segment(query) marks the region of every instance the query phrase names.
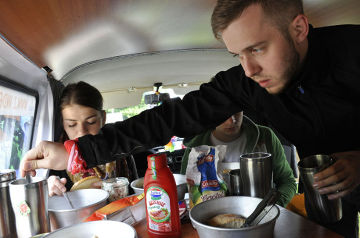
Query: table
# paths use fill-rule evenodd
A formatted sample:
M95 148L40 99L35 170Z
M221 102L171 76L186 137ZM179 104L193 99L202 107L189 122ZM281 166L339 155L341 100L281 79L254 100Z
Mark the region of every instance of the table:
M342 236L324 227L304 218L299 215L281 207L280 207L280 215L276 223L274 231L274 238L282 238L286 237L297 238L309 237L324 238L341 238ZM181 238L199 238L197 233L190 223L182 224L181 230L182 232ZM145 219L139 223L134 226L139 238L149 238L147 231Z

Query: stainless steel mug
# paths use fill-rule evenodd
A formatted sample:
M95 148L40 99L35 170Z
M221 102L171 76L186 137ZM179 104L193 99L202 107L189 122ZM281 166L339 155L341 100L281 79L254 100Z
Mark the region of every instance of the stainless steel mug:
M273 178L272 173L272 157L270 153L260 152L251 153L240 155L240 164L241 186L242 188L241 195L246 196L265 198L265 195L271 190Z
M44 178L36 177L32 177L30 184L24 178L16 180L10 183L9 187L12 206L15 216L17 234L19 238L25 237L29 237L33 236L37 234L50 232L50 225L48 215L48 195L47 180Z
M13 237L17 237L16 234L16 228L14 220L15 220L14 214L12 209L11 206L11 202L9 190L9 184L10 182L15 180L16 178L16 171L12 169L6 169L4 170L0 170L0 237L7 238Z
M322 195L313 187L314 179L314 174L318 173L328 167L334 163L334 160L330 156L326 155L314 155L302 159L298 164L301 179L304 189L305 203L305 207L309 218L319 223L324 224L331 223L339 221L342 217L342 206L341 199L329 200L326 195Z
M229 191L230 195L237 196L242 195L241 192L241 184L240 169L234 169L236 170L231 170L229 174L230 178L230 186Z

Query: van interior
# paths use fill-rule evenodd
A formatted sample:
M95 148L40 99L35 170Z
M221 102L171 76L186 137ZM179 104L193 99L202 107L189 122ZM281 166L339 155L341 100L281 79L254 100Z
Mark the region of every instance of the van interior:
M239 64L238 60L229 54L222 43L214 38L209 20L216 0L183 0L179 1L163 0L116 1L110 0L26 0L0 1L0 165L0 169L19 169L20 161L25 152L42 140L53 140L56 136L56 125L59 123L55 107L63 85L80 81L84 81L98 88L103 96L108 122L121 121L143 110L153 107L166 98L173 97L181 97L188 92L198 89L201 84L208 81L218 72ZM360 24L360 0L304 0L305 13L314 27L342 24ZM169 151L174 153L172 166L174 171L178 169L181 153L175 151L182 149L181 138L175 138ZM128 114L125 109L133 108L142 105Z

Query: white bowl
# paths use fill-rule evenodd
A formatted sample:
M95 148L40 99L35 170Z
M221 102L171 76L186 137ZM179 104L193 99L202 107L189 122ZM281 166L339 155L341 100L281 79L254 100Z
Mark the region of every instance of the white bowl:
M216 227L208 225L208 220L217 215L229 213L232 214L240 215L246 218L253 212L262 199L253 197L239 196L229 196L206 201L195 205L190 211L189 215L193 226L197 231L200 238L216 237L227 238L237 237L238 238L261 238L266 237L268 238L273 237L275 223L280 213L279 209L276 205L270 209L270 210L260 222L258 225L237 229Z
M116 221L103 220L99 221L86 222L59 229L44 236L44 238L77 238L91 237L104 238L136 238L137 236L135 229L131 226L125 223Z
M185 193L188 191L186 181L186 176L181 174L173 174L177 187L178 200L184 200ZM135 194L140 194L144 192L143 185L144 187L144 177L137 179L132 182L131 181L130 187L134 190Z
M101 189L82 189L68 192L67 193L69 198L73 204L74 208L72 208L63 196L57 196L49 197L48 204L48 209L51 226L51 230L54 230L79 223L83 221L95 211L100 208L106 205L109 194L108 192Z

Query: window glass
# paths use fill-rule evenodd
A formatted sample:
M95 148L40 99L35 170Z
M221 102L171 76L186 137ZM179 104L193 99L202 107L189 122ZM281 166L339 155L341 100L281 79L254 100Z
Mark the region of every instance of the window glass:
M160 104L156 104L148 105L150 104L145 104L145 99L144 99L146 95L154 94L154 91L149 91L144 93L141 100L138 105L122 108L114 108L106 110L106 123L112 123L118 121L122 121L139 114L143 111L154 107L159 105ZM168 93L171 99L172 98L177 98L175 97L183 98L184 95L179 95L175 94L173 89L161 89L161 93Z
M150 91L144 93L140 103L138 105L130 107L122 108L115 108L106 110L106 123L112 123L118 121L122 121L139 114L143 111L157 106L161 104L145 104L145 96L147 95L154 94L154 91ZM172 151L184 148L182 141L183 141L183 138L178 138L180 137L173 136L169 142L169 143L156 149L160 151L158 152L164 151L168 151L172 152ZM170 98L174 98L178 97L183 98L184 95L179 95L175 94L173 89L160 89L161 93L168 93L170 97Z
M36 107L36 97L25 92L7 87L0 84L0 169L14 169L18 171L21 158L30 147L34 122L34 118Z

